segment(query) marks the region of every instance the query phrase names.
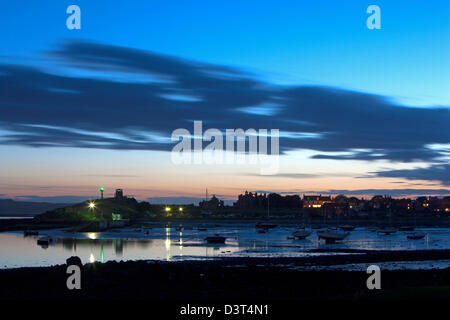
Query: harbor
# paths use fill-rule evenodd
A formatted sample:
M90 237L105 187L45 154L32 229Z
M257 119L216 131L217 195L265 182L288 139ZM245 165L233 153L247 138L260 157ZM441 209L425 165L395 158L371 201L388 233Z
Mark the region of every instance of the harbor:
M13 268L57 265L63 263L68 256L79 256L83 263L115 261L146 260L173 261L206 260L228 258L272 258L276 259L308 257L323 255L335 256L345 252L355 254L362 251L373 252L405 252L443 250L450 250L450 227L418 227L413 231L399 231L388 234L377 232L371 227L356 227L351 231L327 227L317 229L286 223L279 223L260 234L258 224L251 222L216 223L218 222L177 222L157 223L153 222L143 223L138 227L134 226L110 229L103 232L74 232L72 228L45 229L33 232L27 231L12 231L0 233L0 241L9 245L0 247L0 268ZM330 242L323 239L323 234L345 234L345 238ZM410 239L410 235L419 233L425 235L418 239ZM413 263L407 268L414 268ZM45 243L45 239L52 239Z

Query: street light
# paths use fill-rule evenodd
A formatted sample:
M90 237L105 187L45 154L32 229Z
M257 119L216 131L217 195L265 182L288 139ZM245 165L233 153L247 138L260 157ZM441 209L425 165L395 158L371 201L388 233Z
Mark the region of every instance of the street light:
M171 208L169 207L165 207L165 211L168 212L172 211L171 210Z
M88 206L91 210L95 209L95 203L93 202L89 202Z
M181 207L179 207L179 211L182 212L183 210L183 208Z

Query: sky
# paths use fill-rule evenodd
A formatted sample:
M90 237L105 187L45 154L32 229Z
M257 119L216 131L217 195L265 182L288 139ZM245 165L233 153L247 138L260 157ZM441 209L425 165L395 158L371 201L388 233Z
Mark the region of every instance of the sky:
M155 202L188 202L203 198L206 190L230 201L245 190L287 193L341 193L360 196L388 194L395 196L450 195L450 112L450 4L446 1L208 1L45 1L12 1L1 5L0 25L0 197L53 202L85 199L98 196L98 186L104 186L108 195L112 195L115 188L123 188L127 194ZM279 171L274 175L261 175L260 166L252 164L174 164L170 156L175 143L169 139L173 131L181 127L193 133L194 120L203 121L203 129L280 129ZM68 30L66 8L73 3L81 8L81 30ZM374 3L381 8L381 29L368 29L366 8Z

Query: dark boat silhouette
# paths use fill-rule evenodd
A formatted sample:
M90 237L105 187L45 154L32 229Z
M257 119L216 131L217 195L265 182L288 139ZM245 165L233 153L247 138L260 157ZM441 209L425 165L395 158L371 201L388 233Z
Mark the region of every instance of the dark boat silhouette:
M415 233L411 233L407 235L407 239L416 240L423 239L425 236L425 234L421 233L413 232Z
M292 235L295 239L302 240L311 235L311 231L305 230L300 230L293 232Z
M40 245L47 245L47 246L54 241L53 240L50 236L42 236L44 237L40 237L37 241L37 244Z
M220 236L216 234L216 235L207 237L206 236L205 241L209 243L214 243L216 244L221 243L225 243L226 239L226 237Z
M324 239L326 243L333 243L337 241L341 241L345 239L349 234L349 232L342 232L331 230L327 230L325 231L321 231L317 232L318 237L319 241L320 239Z
M378 233L385 234L385 235L389 235L397 232L397 229L392 227L384 227L386 228L382 228L378 229Z
M255 228L262 228L267 229L276 228L277 226L276 224L264 223L259 222L255 224Z
M401 226L400 228L399 226L399 231L414 231L415 229L415 227L411 226Z

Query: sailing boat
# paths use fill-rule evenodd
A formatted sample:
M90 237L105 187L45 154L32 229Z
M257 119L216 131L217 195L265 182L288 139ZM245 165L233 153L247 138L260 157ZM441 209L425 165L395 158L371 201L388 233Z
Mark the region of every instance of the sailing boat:
M258 222L258 223L255 224L255 228L259 230L257 231L260 233L265 233L264 231L267 231L267 230L272 228L276 228L278 226L275 224ZM267 216L267 220L269 220L270 214L270 199L268 195L267 199L268 201ZM260 230L265 230L263 231Z
M350 233L348 232L341 232L336 228L328 228L328 230L322 231L318 231L317 233L319 241L323 238L327 244L331 243L335 243L337 241L341 241L345 239ZM324 219L326 216L326 211L324 214Z
M424 238L426 234L421 232L412 232L407 234L407 239L413 240L417 240L422 239ZM414 226L411 231L415 229L417 223L416 222L416 214L413 216L415 217Z
M292 235L295 239L302 240L309 236L312 232L308 230L297 230L292 233Z
M350 233L348 232L343 232L331 230L327 230L325 231L321 231L317 232L318 237L319 241L320 239L324 239L325 241L325 243L333 243L337 241L341 241L345 239Z
M413 240L417 240L422 239L426 236L425 235L424 233L416 232L412 232L407 235L407 239Z
M397 232L397 230L396 228L392 226L392 213L390 213L389 218L389 222L390 226L383 227L378 229L378 233L381 234L389 235Z

